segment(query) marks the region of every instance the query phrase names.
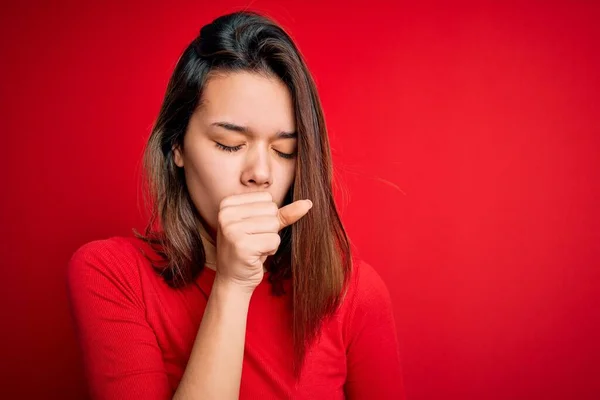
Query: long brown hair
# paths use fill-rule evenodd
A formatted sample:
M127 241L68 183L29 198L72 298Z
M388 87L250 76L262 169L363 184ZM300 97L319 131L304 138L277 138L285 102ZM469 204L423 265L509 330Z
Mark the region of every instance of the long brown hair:
M295 352L294 364L297 370L304 359L306 348L317 336L322 322L336 310L341 301L352 267L350 244L334 202L332 183L332 165L329 141L321 105L315 84L301 55L290 36L274 21L257 13L245 11L222 16L201 28L200 33L183 52L170 79L162 105L144 153L145 193L150 216L144 235L135 232L138 237L150 243L165 262L153 264L170 286L177 288L190 283L205 266L205 253L198 228L203 221L190 198L182 170L175 165L173 158L173 148L181 145L190 117L200 102L204 86L212 73L248 71L276 76L289 87L293 100L298 138L298 153L295 179L285 199L285 204L300 199L311 199L313 203L311 211L296 223L280 232L282 239L280 246L271 263L270 278L275 294L282 294L283 280L292 278L293 341Z

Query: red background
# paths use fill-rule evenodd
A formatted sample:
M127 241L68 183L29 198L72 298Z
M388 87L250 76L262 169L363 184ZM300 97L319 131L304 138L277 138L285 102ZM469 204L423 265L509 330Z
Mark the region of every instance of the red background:
M330 131L339 187L336 195L350 236L363 257L377 269L389 285L394 303L409 399L591 399L600 397L599 337L600 191L599 133L600 7L594 1L530 2L427 3L368 1L353 4L256 0L251 8L268 12L290 30L304 54L319 86ZM103 2L5 2L0 12L2 173L6 180L1 198L2 346L0 391L3 398L83 398L85 390L65 295L65 267L74 249L90 240L129 233L131 228L144 226L137 193L141 153L177 57L203 24L246 3L239 1L137 3Z

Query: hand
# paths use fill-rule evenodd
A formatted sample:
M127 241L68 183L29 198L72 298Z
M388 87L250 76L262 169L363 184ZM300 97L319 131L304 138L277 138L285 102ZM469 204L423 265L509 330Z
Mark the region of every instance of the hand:
M217 259L217 278L221 281L234 284L251 292L255 289L262 280L264 275L263 265L267 257L276 253L281 241L279 234L280 230L298 221L311 209L313 203L308 200L299 200L279 209L269 192L254 192L245 194L230 196L222 200L218 216L217 239L216 247Z

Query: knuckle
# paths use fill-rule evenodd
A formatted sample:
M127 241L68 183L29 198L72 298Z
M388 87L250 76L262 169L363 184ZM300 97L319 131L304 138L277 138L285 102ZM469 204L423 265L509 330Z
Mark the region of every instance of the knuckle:
M273 239L275 246L279 246L281 243L281 238L279 234L274 234L273 237Z
M270 202L269 205L269 211L272 215L276 215L278 212L278 207L276 203L274 202Z
M223 209L223 208L227 207L230 202L230 197L226 197L221 200L219 205L219 209Z
M221 227L225 227L227 224L228 219L227 217L227 213L225 210L221 210L223 211L220 211L217 218L218 222L218 223Z
M279 219L277 218L271 218L270 221L270 229L275 232L277 232L279 231L280 223ZM278 235L277 235L278 237L280 236Z
M265 246L269 248L270 249L275 249L279 246L280 242L280 238L278 234L272 233L273 234L269 234L265 241Z

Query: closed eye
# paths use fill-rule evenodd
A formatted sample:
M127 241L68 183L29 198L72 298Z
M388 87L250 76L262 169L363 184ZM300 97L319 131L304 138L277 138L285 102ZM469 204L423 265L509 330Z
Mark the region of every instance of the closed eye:
M232 153L235 152L239 151L242 147L242 145L234 146L227 146L222 144L218 142L215 142L216 146L220 149L224 151ZM285 159L293 159L296 155L296 153L285 153L275 150L276 153L281 157Z
M240 145L232 147L223 145L223 144L216 142L215 142L217 147L224 151L229 152L235 152L241 149L242 146Z

